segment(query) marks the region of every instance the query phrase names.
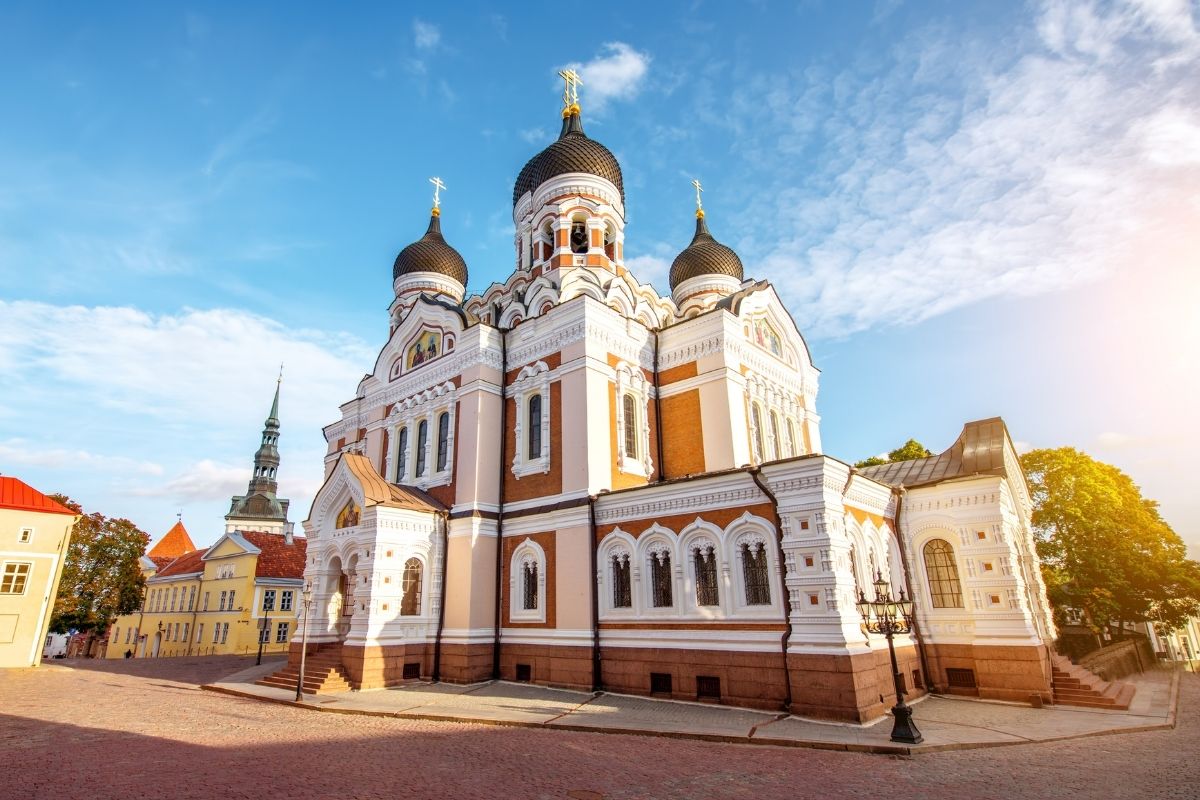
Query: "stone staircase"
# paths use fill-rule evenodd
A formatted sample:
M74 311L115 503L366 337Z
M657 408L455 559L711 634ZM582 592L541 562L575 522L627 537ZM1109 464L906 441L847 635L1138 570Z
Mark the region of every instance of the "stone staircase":
M348 691L352 689L348 676L341 663L341 648L340 644L323 644L310 651L306 658L303 691L308 694L323 694ZM259 685L281 688L295 689L299 675L299 665L289 665L283 669L256 682Z
M1128 710L1136 689L1133 685L1117 681L1107 682L1061 655L1052 654L1052 683L1055 704L1116 710Z

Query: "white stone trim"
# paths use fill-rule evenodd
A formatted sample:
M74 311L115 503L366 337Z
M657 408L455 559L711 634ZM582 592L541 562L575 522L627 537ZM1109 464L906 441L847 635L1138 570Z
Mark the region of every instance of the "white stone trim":
M508 393L514 400L515 417L514 426L515 445L511 471L518 480L525 475L540 473L545 474L550 471L552 442L550 436L551 407L550 402L550 387L551 371L545 362L540 360L522 368L517 377L510 385ZM541 409L541 455L531 458L528 452L528 404L534 396L540 397Z
M546 558L544 550L533 539L527 538L514 550L509 563L509 619L514 622L546 622ZM528 564L536 565L537 572L537 609L524 609L524 578Z

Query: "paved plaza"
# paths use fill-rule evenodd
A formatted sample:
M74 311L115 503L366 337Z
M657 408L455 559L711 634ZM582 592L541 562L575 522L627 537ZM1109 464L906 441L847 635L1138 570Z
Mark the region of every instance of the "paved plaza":
M1200 796L1200 718L1200 676L1181 674L1175 728L909 755L889 755L582 731L543 724L540 717L576 714L575 693L555 693L556 703L537 688L501 684L478 687L420 687L402 692L362 692L342 699L356 703L394 702L423 710L415 716L376 716L359 713L326 713L199 689L251 668L253 659L222 657L99 662L75 661L0 673L0 772L7 796L27 798L253 797L322 798L756 798L841 797L996 798L1195 798ZM652 701L603 696L581 706L584 723L606 717L691 728L702 725L740 725L746 712L676 703L659 713ZM933 698L918 704L916 717L929 737L974 716L981 724L1013 725L1009 712L1024 714L1030 727L1044 726L1033 709ZM1160 672L1138 687L1148 695L1171 684ZM524 716L538 727L498 725L509 714ZM495 715L491 723L446 721L473 715ZM764 715L775 725L806 726L812 723ZM820 726L862 732L871 728ZM724 736L732 727L706 732Z

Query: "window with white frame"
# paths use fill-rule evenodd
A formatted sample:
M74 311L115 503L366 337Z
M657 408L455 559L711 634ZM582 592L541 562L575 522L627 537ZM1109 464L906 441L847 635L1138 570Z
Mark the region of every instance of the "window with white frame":
M800 454L797 448L797 441L795 433L795 426L793 421L790 417L786 419L787 440L789 449L788 456L795 456Z
M550 424L550 369L542 360L521 369L509 389L515 407L514 434L515 450L511 468L515 477L519 478L526 475L549 472L551 459Z
M222 626L221 623L215 623L213 630L213 636L212 643L216 644L220 642L220 635Z
M773 410L769 411L770 426L770 450L772 459L778 459L782 457L783 442L780 435L779 421L777 412Z
M190 611L194 610L197 592L197 587L193 585L190 589L188 603L188 610Z
M226 591L221 591L219 597L219 602L218 611L225 611L227 602L228 592Z
M203 630L204 626L203 623L198 623L196 629L196 635L195 639L196 643L201 643L203 640Z
M631 560L630 555L625 549L611 551L610 568L612 588L612 607L618 609L633 608L632 593Z
M615 394L616 398L617 452L616 457L618 471L649 477L653 470L653 461L650 455L649 439L650 431L647 410L653 389L648 382L642 369L621 361L616 367L616 381Z
M456 387L448 382L419 393L396 404L386 422L395 444L388 456L388 464L385 471L392 480L398 483L409 483L424 487L448 483L452 474L454 455Z
M229 590L228 607L229 610L235 610L235 590Z
M754 451L753 458L756 463L764 461L765 452L761 407L756 401L751 404L751 433Z
M401 616L415 616L421 614L422 563L418 558L412 557L406 561L402 575L401 586L402 594L400 612Z
M546 618L546 566L544 550L531 539L526 539L514 551L510 565L510 618L514 621L533 621L544 622Z
M650 605L654 608L670 608L674 606L673 591L674 579L673 575L671 550L665 543L656 543L647 548L647 564L649 573Z
M268 624L266 624L266 619L264 618L262 623L259 628L259 634L258 643L263 644L269 643L270 639L270 628Z
M765 537L753 536L743 536L738 540L737 552L742 564L742 574L745 602L747 606L771 605L770 578L768 558Z
M293 600L294 594L292 590L282 590L280 597L280 611L285 612L291 611L293 607Z
M18 543L23 544L28 544L32 542L34 531L34 529L30 527L20 528L18 539Z
M229 630L229 622L221 623L221 636L220 643L222 644L226 643Z
M227 565L224 565L218 568L216 575L217 579L228 579L234 577L234 566L231 564Z
M695 598L697 606L704 607L712 607L719 606L718 575L716 551L715 544L707 540L700 540L692 543L690 549L695 585Z
M276 595L276 589L266 589L263 594L262 611L272 611L275 609Z
M290 630L290 622L281 622L277 624L276 639L276 644L283 644L287 643Z
M181 641L188 641L190 633L190 623L184 622L182 630Z

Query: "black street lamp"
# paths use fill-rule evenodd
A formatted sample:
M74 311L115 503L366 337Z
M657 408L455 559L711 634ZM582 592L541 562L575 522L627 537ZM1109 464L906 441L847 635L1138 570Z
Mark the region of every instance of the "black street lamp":
M262 655L265 642L269 638L270 624L269 617L265 616L260 619L258 649L256 661L256 666L261 664Z
M302 699L302 695L305 667L305 661L307 646L307 639L309 612L312 601L312 593L311 582L304 586L302 593L302 601L304 612L304 617L302 625L302 648L296 690L295 702L300 702Z
M883 634L887 639L897 701L892 710L894 722L890 740L912 744L919 744L924 740L912 719L912 710L904 701L903 679L899 670L893 640L894 635L907 633L912 630L913 602L905 596L903 588L899 589L899 599L892 599L888 582L882 578L881 572L877 572L874 584L875 600L868 602L860 588L856 607L863 619L868 632Z

